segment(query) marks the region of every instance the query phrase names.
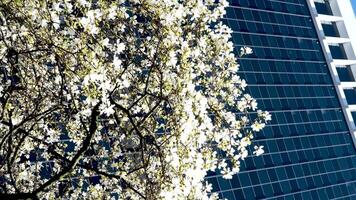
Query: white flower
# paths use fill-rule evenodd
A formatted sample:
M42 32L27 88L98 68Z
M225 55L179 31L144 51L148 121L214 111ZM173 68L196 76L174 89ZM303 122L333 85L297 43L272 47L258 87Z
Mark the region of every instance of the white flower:
M241 121L245 124L249 122L248 118L245 116L244 115L241 119Z
M53 24L52 24L55 29L59 29L60 28L60 24L61 22L59 16L53 13L52 18Z
M105 47L110 47L110 43L108 42L111 41L107 38L106 37L103 41L102 39L102 45Z
M247 150L243 150L241 153L241 159L244 160L248 155L248 151Z
M94 26L93 25L90 29L89 33L93 35L95 35L99 33L100 29L98 27Z
M91 5L90 4L88 1L84 0L78 0L78 1L81 5L86 7Z
M261 130L265 127L265 123L261 123L256 121L257 122L254 122L251 126L252 130L258 132Z
M252 49L249 47L243 46L245 47L241 47L240 52L241 50L241 55L248 55L253 53Z
M240 87L243 89L247 87L247 84L245 80L243 78L240 83Z
M114 67L116 70L120 70L122 66L122 61L116 56L114 56L114 60L113 61Z
M114 105L109 105L111 106L102 106L101 109L101 113L107 115L105 116L110 116L115 113L115 110L113 109L114 107Z
M264 153L263 147L265 146L254 146L255 151L252 153L255 154L257 156L258 156Z
M251 144L251 142L249 138L247 137L245 137L240 140L240 144L239 148L243 149L244 148Z
M81 26L85 27L89 26L90 22L90 19L87 17L83 17L78 21L83 25Z
M61 8L61 4L59 3L54 3L53 6L54 10L58 12L60 12L64 9Z
M117 15L116 11L117 13L117 7L118 6L114 5L112 6L111 6L109 10L108 19L114 19Z
M169 60L167 64L169 66L175 66L177 62L177 60L175 52L171 51L169 53Z
M245 47L245 50L246 54L252 54L253 52L251 48L249 47Z
M266 111L262 113L264 114L262 116L266 119L264 120L269 121L273 119L270 117L272 117L270 113Z
M224 174L223 177L225 179L232 179L232 174L230 173L226 173L228 174Z
M120 54L121 53L125 50L125 44L121 42L118 40L117 43L117 49L116 53Z
M29 171L27 170L25 170L21 172L18 174L18 179L21 180L27 180L29 177Z

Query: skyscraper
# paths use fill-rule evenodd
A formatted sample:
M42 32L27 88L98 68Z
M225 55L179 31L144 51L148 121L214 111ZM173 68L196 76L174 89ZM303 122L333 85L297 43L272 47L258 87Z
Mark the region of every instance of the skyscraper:
M218 174L210 173L208 179L222 198L233 199L356 199L356 154L353 140L355 136L355 125L352 119L356 120L355 107L351 104L356 104L355 78L356 74L356 59L353 49L356 45L350 38L356 39L355 34L352 30L356 25L348 17L352 12L350 2L345 0L231 0L224 22L233 29L233 40L237 53L241 46L249 46L254 50L254 54L238 59L241 65L239 73L248 82L248 90L257 100L261 109L270 111L273 117L272 122L255 139L256 143L265 146L265 153L261 156L250 156L242 163L241 172L230 180L225 180Z

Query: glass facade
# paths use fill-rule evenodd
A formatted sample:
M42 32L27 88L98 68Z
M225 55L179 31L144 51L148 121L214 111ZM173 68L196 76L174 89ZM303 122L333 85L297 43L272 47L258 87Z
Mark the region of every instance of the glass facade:
M254 54L238 59L241 65L239 73L249 83L248 92L256 98L260 109L271 111L273 121L254 139L257 144L265 146L265 153L258 157L250 155L242 164L241 172L230 180L224 180L218 173L210 173L208 179L219 194L221 198L236 199L356 199L356 152L325 60L307 4L305 0L231 0L224 22L233 29L233 39L237 54L241 46L249 46L254 50Z

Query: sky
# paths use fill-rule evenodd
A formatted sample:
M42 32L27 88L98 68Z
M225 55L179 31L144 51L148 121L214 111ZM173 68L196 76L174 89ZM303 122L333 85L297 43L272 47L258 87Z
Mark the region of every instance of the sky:
M356 17L356 0L350 0L352 4L355 15Z

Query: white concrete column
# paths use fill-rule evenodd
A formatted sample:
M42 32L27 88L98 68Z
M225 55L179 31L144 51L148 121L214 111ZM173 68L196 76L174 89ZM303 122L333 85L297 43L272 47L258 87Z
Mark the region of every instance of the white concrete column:
M337 5L340 11L340 15L343 19L343 22L345 26L345 30L343 30L347 32L347 34L351 40L352 46L355 48L353 48L355 51L356 43L356 20L355 15L352 8L351 1L349 0L331 0L337 2Z

